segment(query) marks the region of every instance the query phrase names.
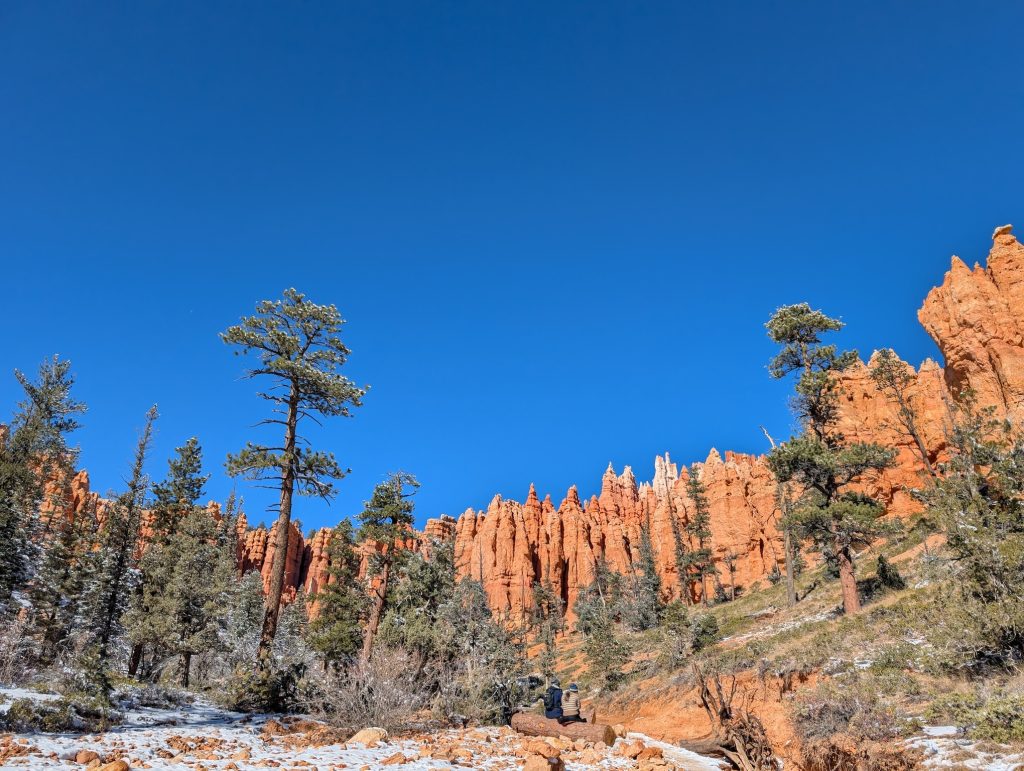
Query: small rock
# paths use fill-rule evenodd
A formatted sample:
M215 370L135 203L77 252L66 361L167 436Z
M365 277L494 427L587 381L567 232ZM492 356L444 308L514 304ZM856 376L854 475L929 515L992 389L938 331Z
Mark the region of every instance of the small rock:
M386 741L388 737L387 731L381 728L364 728L351 737L348 741L361 743L368 746L372 742Z
M564 763L560 757L555 757L547 758L540 755L532 755L527 757L522 771L564 771L565 767Z
M75 757L75 761L80 764L85 765L99 758L99 754L94 751L90 750L79 750Z

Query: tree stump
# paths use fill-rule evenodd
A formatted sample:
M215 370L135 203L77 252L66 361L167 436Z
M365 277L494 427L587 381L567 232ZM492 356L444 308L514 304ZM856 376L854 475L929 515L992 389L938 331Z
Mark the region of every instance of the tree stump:
M512 715L511 720L511 727L519 733L530 736L549 737L563 737L575 740L580 739L596 743L602 742L611 747L617 738L611 726L598 724L574 722L563 725L554 719L549 719L539 715L519 712Z

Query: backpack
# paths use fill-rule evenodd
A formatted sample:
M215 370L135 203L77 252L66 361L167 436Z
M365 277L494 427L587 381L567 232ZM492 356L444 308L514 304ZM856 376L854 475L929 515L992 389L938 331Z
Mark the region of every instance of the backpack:
M558 707L560 703L556 703L556 691L554 688L550 688L544 693L543 701L544 707L546 711L551 711Z

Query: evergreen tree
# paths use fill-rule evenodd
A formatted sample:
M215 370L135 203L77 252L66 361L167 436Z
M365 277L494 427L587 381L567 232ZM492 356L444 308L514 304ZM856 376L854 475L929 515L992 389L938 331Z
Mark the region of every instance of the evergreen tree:
M274 385L259 395L271 403L273 416L262 422L283 427L284 437L279 446L250 443L239 453L228 457L228 472L248 479L273 481L279 491L277 526L273 530L276 541L259 651L260 658L269 655L278 624L285 574L293 495L315 495L329 501L335 494L333 483L346 475L332 454L303 447L309 443L297 432L305 418L350 416L352 407L358 407L365 392L338 371L351 353L338 335L344 322L335 306L314 304L294 289L287 289L282 300L259 302L255 315L246 318L220 335L225 343L238 347L237 354L257 353L259 363L247 376L269 378Z
M649 516L642 525L638 556L639 572L632 577L633 591L627 608L623 608L623 612L628 612L628 625L638 632L658 626L661 609L661 580L657 570L653 545L651 537Z
M494 619L483 586L478 582L463 579L456 586L451 598L439 609L437 628L438 639L435 670L443 677L436 683L446 704L445 712L450 717L457 712L483 723L506 723L519 706L523 696L521 683L527 667L522 641L505 625Z
M1015 670L1024 659L1024 478L1024 437L1010 422L997 420L993 407L979 408L972 392L962 393L954 410L954 423L949 439L949 460L942 465L936 485L926 493L926 502L947 535L947 548L952 552L954 577L942 588L946 601L932 623L932 633L944 632L942 640L944 663L957 673L968 667L1012 666Z
M413 504L411 498L419 484L413 475L403 472L395 472L377 486L359 517L360 526L359 535L361 539L375 542L380 547L371 560L369 573L370 587L370 607L363 641L362 656L363 661L369 660L377 631L384 614L387 597L390 586L391 572L402 542L408 535L413 522Z
M800 372L796 387L795 410L803 425L803 433L772 450L767 461L780 484L795 482L806 491L791 516L792 524L834 556L838 567L844 610L851 614L860 608L855 576L854 549L858 544L866 543L888 529L879 520L884 512L880 504L868 496L851 491L849 487L870 472L883 470L893 464L894 451L872 443L848 443L837 428L840 386L836 376L856 360L856 352L838 353L835 346L822 344L821 335L842 329L843 324L804 304L781 307L766 324L770 338L783 348L769 365L770 374L778 380L794 372Z
M729 586L729 598L731 602L736 599L736 578L738 555L734 552L730 551L723 557L723 561L729 574L730 583Z
M202 450L197 437L192 437L182 446L175 449L176 456L168 460L168 472L166 478L161 482L154 484L152 490L153 496L151 529L153 543L159 543L173 535L179 523L198 506L211 475L202 473Z
M670 519L673 538L674 556L676 570L680 587L680 596L686 605L692 605L692 598L690 586L689 565L689 557L684 538L684 528L673 513Z
M261 634L264 611L263 579L259 571L251 571L244 574L232 592L225 635L228 663L232 669L240 669L256 659Z
M164 480L153 485L153 501L149 523L152 534L140 562L141 580L137 585L125 623L134 646L129 666L129 674L134 676L148 647L150 656L144 673L148 676L158 674L164 660L178 651L185 657L181 642L189 634L184 630L193 623L182 614L190 614L182 606L192 589L179 583L179 563L193 561L197 556L210 560L207 570L218 562L219 551L216 547L216 522L198 505L210 475L202 475L202 449L194 436L175 450L175 456L168 460L168 472ZM181 679L187 684L191 655L196 651L190 651L180 664L184 671ZM205 522L198 518L190 521L189 532L182 538L176 538L179 527L198 513ZM206 540L197 545L196 538Z
M144 472L144 465L151 441L153 425L157 415L155 406L147 412L145 424L137 445L127 489L109 505L104 524L100 532L100 547L91 557L92 568L84 607L85 625L91 636L91 644L87 654L89 676L99 695L106 697L111 689L107 671L112 657L112 645L122 630L121 622L137 580L136 556L145 499L149 484Z
M231 583L234 579L234 560L228 561L228 556L219 541L218 526L209 513L200 508L195 508L178 521L174 532L164 544L153 549L153 570L149 577L160 584L159 591L146 590L147 609L146 620L154 649L177 658L179 684L184 687L190 686L192 658L221 646L219 633L223 617L226 613Z
M438 626L439 614L452 600L456 592L453 541L440 542L432 541L429 556L402 552L403 558L396 563L397 579L393 568L387 599L388 608L380 628L380 641L413 653L416 658L417 677L439 654L439 634L445 634Z
M39 660L45 664L52 663L67 645L74 631L81 611L82 597L85 588L93 543L91 525L95 518L95 505L86 500L86 506L73 517L59 516L51 526L42 554L42 559L31 588L33 634L38 644L37 653Z
M539 662L543 678L548 679L553 675L557 648L556 644L557 636L564 630L564 620L561 600L556 594L550 582L538 583L533 586L533 602L531 614L531 625L537 634L537 638L544 646Z
M612 690L620 684L624 676L623 670L629 658L629 648L617 635L611 614L606 612L596 613L588 629L584 645L584 653L587 661L589 673L602 688Z
M878 390L894 401L897 406L897 418L901 429L910 437L926 471L933 481L936 477L937 473L923 440L918 424L918 416L910 397L910 389L915 380L912 368L900 360L892 349L886 348L877 352L871 363L870 374Z
M605 617L614 619L619 603L621 577L611 570L603 556L599 556L594 563L594 580L580 591L573 609L576 615L575 631L588 636L600 624Z
M367 599L364 586L359 576L360 556L356 549L353 524L346 518L334 529L328 548L329 567L327 580L314 597L318 613L308 629L308 639L311 648L320 655L326 665L338 669L351 663L360 650L362 642L362 624L366 613Z
M47 482L62 478L66 481L73 472L77 453L67 445L67 435L79 428L77 417L87 409L71 395L74 379L70 372L70 363L55 356L41 364L35 382L16 369L14 374L26 395L13 416L9 435L0 439L0 604L9 600L13 592L24 587L31 577L32 566L38 559L34 538L39 534L40 514Z
M700 468L695 465L690 468L687 480L687 493L692 505L692 511L685 527L686 532L697 544L697 548L689 551L687 560L689 571L701 585L701 602L706 608L708 595L707 580L709 576L717 575L710 547L711 530L710 523L710 508L704 484L700 477Z

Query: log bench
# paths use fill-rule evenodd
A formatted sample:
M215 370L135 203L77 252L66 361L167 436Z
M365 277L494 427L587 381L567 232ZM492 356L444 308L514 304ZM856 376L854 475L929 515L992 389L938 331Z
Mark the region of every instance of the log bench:
M511 727L519 733L529 736L546 737L562 737L574 740L581 739L595 743L602 742L609 746L613 745L617 737L611 726L589 722L573 722L563 725L554 719L550 719L538 714L520 712L512 715L511 720Z

